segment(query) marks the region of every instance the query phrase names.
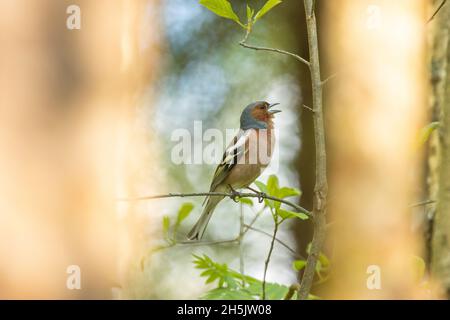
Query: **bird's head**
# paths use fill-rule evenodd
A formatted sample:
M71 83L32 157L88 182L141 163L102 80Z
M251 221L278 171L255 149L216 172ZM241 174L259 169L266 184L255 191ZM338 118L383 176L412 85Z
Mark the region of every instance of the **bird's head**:
M258 101L248 105L243 111L241 115L240 121L240 125L241 129L245 130L250 129L269 129L273 127L272 119L276 113L281 112L281 110L275 110L271 108L280 103L276 103L270 104L264 101Z

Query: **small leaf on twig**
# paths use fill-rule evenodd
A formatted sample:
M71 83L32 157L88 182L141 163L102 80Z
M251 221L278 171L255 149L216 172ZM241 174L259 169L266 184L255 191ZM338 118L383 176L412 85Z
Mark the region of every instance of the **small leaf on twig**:
M435 121L430 123L421 129L419 141L419 145L421 146L425 144L429 139L434 130L438 128L439 126L439 122Z
M299 271L303 269L306 265L306 261L304 260L295 260L293 263L293 268L295 271Z
M249 25L252 23L252 19L254 14L254 10L250 7L247 5L246 9L247 13L247 21Z
M177 217L176 226L179 226L182 221L188 217L194 207L194 204L189 202L185 203L183 203L178 212Z
M279 208L278 209L277 207L276 212L281 218L286 219L292 218L296 217L302 220L304 220L308 219L308 216L306 214L302 213Z
M255 22L261 18L267 13L274 7L282 2L281 0L268 0L262 8L256 13L254 21L256 21Z
M170 217L168 216L164 216L163 219L163 232L164 236L166 236L167 238L169 230L170 226Z
M244 27L246 27L240 22L239 18L233 10L231 4L226 0L200 0L199 3L217 15L234 21L240 25Z
M268 192L267 187L263 182L259 181L256 181L254 182L255 184L261 192L266 193Z

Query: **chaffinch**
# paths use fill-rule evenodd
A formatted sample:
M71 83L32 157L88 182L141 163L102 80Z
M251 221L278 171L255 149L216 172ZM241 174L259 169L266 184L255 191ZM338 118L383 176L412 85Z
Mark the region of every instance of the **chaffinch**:
M258 101L248 105L243 111L240 118L240 130L226 149L223 155L221 163L216 168L210 187L210 192L221 192L228 193L232 192L236 189L248 188L270 163L275 141L273 121L274 114L282 111L271 108L279 103L270 104L264 101ZM209 196L205 198L203 211L199 219L187 236L189 240L197 240L202 237L206 229L208 223L217 205L224 197L222 196Z

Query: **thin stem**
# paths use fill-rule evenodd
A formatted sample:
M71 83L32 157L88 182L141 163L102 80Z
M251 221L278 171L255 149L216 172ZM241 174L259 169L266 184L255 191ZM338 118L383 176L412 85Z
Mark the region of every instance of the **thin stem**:
M274 245L276 239L276 235L278 230L279 223L276 221L275 222L274 230L272 238L268 255L265 261L264 273L263 277L262 288L262 300L265 300L266 298L266 278L268 267L271 257L273 251Z
M246 42L251 31L247 30L246 34L242 41L239 43L242 47L255 50L268 51L290 56L304 64L308 66L309 67L310 66L310 62L298 55L284 50L273 48L256 46L247 44Z
M337 74L333 74L329 76L322 81L321 80L321 85L323 86L329 82L331 80L337 76Z
M432 15L428 20L427 23L428 23L434 19L435 17L445 4L447 0L443 0L441 3Z
M283 241L277 238L275 238L275 241L290 251L296 258L300 259L304 259L304 257L298 253ZM258 229L248 225L245 225L247 228L251 230L265 235L269 237L272 237L272 235L267 232L260 229Z
M310 70L312 87L313 105L314 114L313 115L314 127L315 153L316 162L315 171L315 182L313 204L314 233L311 245L311 250L307 260L298 295L298 299L307 299L312 285L317 261L322 248L325 237L326 225L326 201L328 189L326 174L326 159L325 138L324 123L322 107L322 90L323 82L321 81L319 55L319 50L316 19L313 8L314 4L312 0L304 0L304 4L306 15L306 20L310 61Z
M189 193L173 193L158 195L137 197L135 198L120 198L116 200L121 201L129 201L127 202L137 201L157 199L175 197L188 197L211 196L217 196L228 197L232 199L239 198L253 198L266 199L276 201L285 204L310 217L312 216L311 212L304 208L292 202L265 194L257 193L259 194L251 193L244 193L235 191L237 192L232 193L218 192L211 192Z
M241 275L245 276L244 275L244 254L242 242L243 242L243 238L245 234L244 225L245 227L244 220L244 216L243 205L241 202L240 207L240 222L239 241L239 253L240 271ZM244 277L243 278L243 284L245 288L245 277Z
M433 204L437 202L434 200L425 200L423 201L419 201L421 202L414 203L410 205L411 208L415 207L424 206L429 204Z

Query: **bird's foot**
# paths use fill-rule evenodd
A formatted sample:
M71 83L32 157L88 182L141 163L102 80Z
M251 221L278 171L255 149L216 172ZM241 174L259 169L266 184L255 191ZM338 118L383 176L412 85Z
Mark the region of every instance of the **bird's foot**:
M251 190L253 192L258 195L258 199L257 197L259 203L262 203L267 196L268 195L264 192L261 192L250 187L247 187L247 189Z
M258 196L258 202L261 203L262 203L267 196L268 195L264 192L257 192Z
M237 203L239 202L238 198L240 197L240 193L234 189L231 185L229 185L230 191L231 189L231 193L230 197L233 201Z

